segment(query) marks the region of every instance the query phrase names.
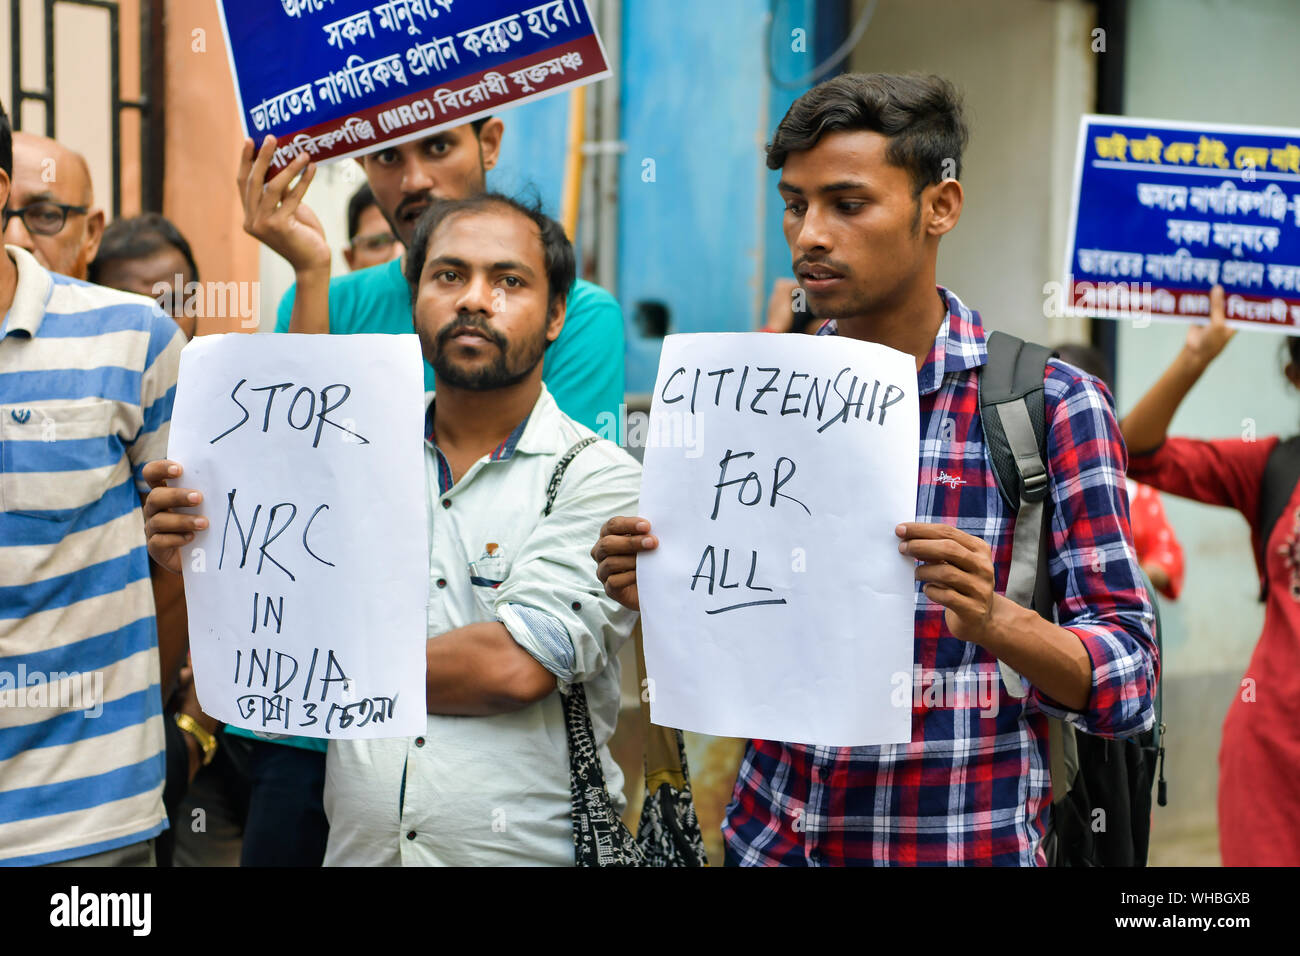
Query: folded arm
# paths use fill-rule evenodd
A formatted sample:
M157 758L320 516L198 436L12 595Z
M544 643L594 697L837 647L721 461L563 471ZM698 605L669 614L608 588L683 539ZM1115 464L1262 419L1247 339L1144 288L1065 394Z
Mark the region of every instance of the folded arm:
M431 714L486 716L518 710L547 696L556 689L556 678L513 638L504 624L495 621L476 623L452 630L427 641L426 709Z

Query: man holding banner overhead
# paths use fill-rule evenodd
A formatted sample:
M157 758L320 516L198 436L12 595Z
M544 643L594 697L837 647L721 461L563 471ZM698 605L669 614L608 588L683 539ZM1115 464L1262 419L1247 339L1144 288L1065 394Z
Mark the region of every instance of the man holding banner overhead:
M817 574L842 574L847 595L867 568L883 567L899 551L915 560L914 674L905 674L901 705L911 710L910 735L901 743L861 746L750 740L723 827L729 863L745 865L1037 865L1045 861L1042 843L1048 820L1048 715L1088 733L1119 738L1151 727L1157 670L1151 610L1132 548L1124 480L1125 453L1108 394L1095 379L1053 358L1044 373L1047 503L1051 519L1044 544L1056 624L1006 598L1017 514L1002 501L980 414L980 372L990 355L981 316L935 282L939 241L959 220L964 194L957 178L967 133L956 91L940 77L855 74L837 77L812 89L791 106L768 148L768 167L781 170L784 224L796 275L816 318L831 320L822 332L886 345L915 359L921 435L916 513L897 514L894 532L864 539ZM659 545L647 518L618 517L608 520L592 552L607 593L631 609L640 607L654 573L689 581L693 568L643 560L639 592L637 555ZM752 661L735 653L733 667L776 668L813 692L839 677L799 669L799 649L821 623L800 619L783 660ZM878 621L868 596L844 600L826 626ZM666 546L679 515L667 508L651 517ZM999 688L989 707L969 691L987 681ZM646 606L646 659L650 666L653 616L666 609ZM866 509L873 488L839 489ZM862 642L881 638L869 627L850 624ZM659 480L647 462L646 487ZM719 622L717 643L729 639Z
M305 170L307 153L273 178L260 198L246 187L262 180L275 147L272 139L254 153L252 141L245 142L239 180L242 195L246 197L246 230L286 258L295 267L295 285L282 298L277 315L276 332L411 332L408 292L402 274L405 258L331 279L330 250L313 216L300 202L311 175L297 188L288 188L295 174ZM409 247L419 215L436 199L456 199L480 194L486 189L486 174L496 163L505 126L499 118L493 117L440 131L423 140L386 147L358 159L384 216L401 242ZM543 377L565 410L589 427L596 428L602 412L616 413L624 396L624 336L622 312L617 301L601 287L578 277L573 284L568 325L547 355ZM425 363L426 392L435 389L434 369Z
M315 214L300 204L317 162L340 158L360 163L379 206L398 238L409 247L419 214L435 199L468 197L484 191L486 173L496 165L504 129L500 112L523 103L611 76L600 37L584 0L476 0L472 3L376 3L372 0L332 0L331 4L267 3L263 0L220 0L219 8L230 54L246 137L237 187L245 204L245 229L292 264L297 285L281 302L275 330L299 332L411 332L411 321L401 264L395 262L330 281L330 252ZM594 429L602 412L617 413L623 397L623 319L617 303L607 292L579 278L571 291L565 330L547 354L543 378L565 412ZM434 370L426 365L426 391L434 391Z

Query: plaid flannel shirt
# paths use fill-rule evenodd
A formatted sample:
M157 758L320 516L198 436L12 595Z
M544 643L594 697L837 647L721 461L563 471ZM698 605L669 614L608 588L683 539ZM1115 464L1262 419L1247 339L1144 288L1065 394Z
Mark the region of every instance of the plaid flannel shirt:
M1151 728L1158 663L1152 635L1153 613L1135 561L1125 486L1126 457L1108 390L1096 379L1054 358L1045 377L1051 514L1048 569L1059 623L1081 639L1092 662L1092 689L1086 710L1070 712L1034 688L1024 700L1006 694L995 657L980 646L954 638L945 624L944 608L928 600L916 584L914 687L900 689L913 700L912 742L902 745L838 748L755 740L749 742L723 826L729 860L744 865L1042 865L1040 846L1051 802L1046 714L1061 717L1080 730L1103 736L1125 736ZM977 371L988 358L981 319L949 291L938 288L949 312L918 375L921 437L916 521L948 524L991 543L998 593L1006 592L1015 517L1000 497L980 424ZM831 321L818 334L837 334Z

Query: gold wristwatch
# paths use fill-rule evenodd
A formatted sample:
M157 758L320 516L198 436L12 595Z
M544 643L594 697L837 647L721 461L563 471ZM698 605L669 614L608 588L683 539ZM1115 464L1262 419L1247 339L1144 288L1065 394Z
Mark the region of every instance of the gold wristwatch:
M193 736L198 743L202 751L202 765L207 766L214 759L218 745L216 737L208 732L193 718L188 714L177 712L174 716L175 722L181 730Z

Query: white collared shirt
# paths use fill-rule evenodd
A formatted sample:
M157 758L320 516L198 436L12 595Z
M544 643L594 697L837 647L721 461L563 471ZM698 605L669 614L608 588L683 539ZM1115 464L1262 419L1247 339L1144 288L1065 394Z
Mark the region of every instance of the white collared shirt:
M608 788L621 812L623 776L607 750L619 709L618 650L631 633L637 616L605 596L589 552L605 519L636 513L641 467L623 450L603 438L585 449L569 464L550 516L541 518L548 484L560 457L592 432L562 413L544 386L531 414L507 441L472 466L454 486L435 447L426 441L430 558L427 633L430 638L475 622L502 621L518 643L555 675L561 686L583 682ZM329 742L324 800L330 828L325 865L573 865L568 748L559 691L520 710L488 717L429 715L422 737Z

